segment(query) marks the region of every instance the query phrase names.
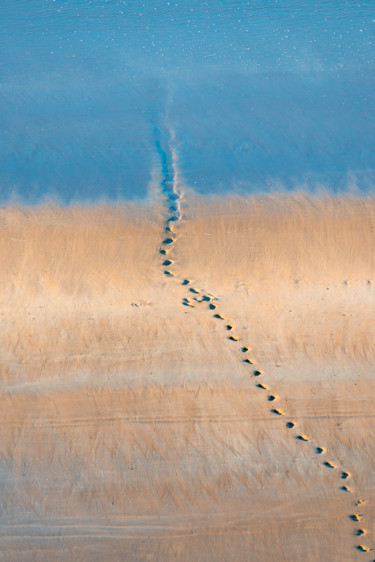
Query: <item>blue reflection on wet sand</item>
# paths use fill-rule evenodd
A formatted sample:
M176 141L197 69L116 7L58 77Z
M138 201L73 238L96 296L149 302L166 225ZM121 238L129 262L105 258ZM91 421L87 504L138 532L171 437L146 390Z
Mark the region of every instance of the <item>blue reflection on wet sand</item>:
M95 0L3 0L0 5L1 34L0 39L0 195L3 202L17 196L26 203L36 203L51 195L65 202L144 198L160 166L154 131L172 130L180 180L202 193L235 191L248 192L299 188L313 190L322 186L335 192L355 187L363 193L374 193L374 35L375 15L372 1L357 3L348 2L289 0L272 1L194 0L187 2Z

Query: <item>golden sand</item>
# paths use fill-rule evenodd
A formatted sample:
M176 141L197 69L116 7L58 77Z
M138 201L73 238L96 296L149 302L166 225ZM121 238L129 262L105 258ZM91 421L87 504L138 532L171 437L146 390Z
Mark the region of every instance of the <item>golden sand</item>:
M201 198L188 193L182 204L184 219L173 227L172 241L164 246L166 211L161 201L135 206L5 208L0 211L0 386L0 560L29 561L105 560L262 561L276 560L333 561L372 560L375 556L364 552L375 546L375 442L373 437L375 382L375 201L370 199L293 196Z

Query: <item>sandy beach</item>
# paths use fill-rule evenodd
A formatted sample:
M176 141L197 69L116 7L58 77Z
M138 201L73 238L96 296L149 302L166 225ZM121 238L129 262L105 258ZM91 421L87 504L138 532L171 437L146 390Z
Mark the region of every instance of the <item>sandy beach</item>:
M375 418L375 200L367 198L294 195L239 197L202 197L186 192L175 205L159 196L144 204L60 207L52 205L0 209L0 403L0 560L9 561L259 561L348 561L375 560L375 444L373 433Z

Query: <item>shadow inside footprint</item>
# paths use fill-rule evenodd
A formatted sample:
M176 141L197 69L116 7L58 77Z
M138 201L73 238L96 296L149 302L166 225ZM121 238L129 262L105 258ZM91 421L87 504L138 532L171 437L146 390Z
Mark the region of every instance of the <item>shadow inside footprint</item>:
M348 517L353 521L360 521L362 520L362 516L358 514L354 513L356 514L352 514Z
M212 303L210 304L209 305L209 309L211 310L215 310L217 307L218 306Z
M327 461L323 463L325 467L326 466L327 468L334 469L335 467L335 466L332 462L328 461Z
M192 282L190 280L186 279L185 278L182 282L182 285L188 285Z
M269 388L265 385L261 383L258 383L256 386L261 389L264 389L265 390Z
M233 329L234 328L230 325L226 325L225 328L229 331Z
M184 298L182 300L182 304L185 306L191 307L195 307L195 305L188 300L190 299Z
M357 537L358 536L361 536L366 532L362 529L357 529L355 533Z
M280 410L276 409L272 409L271 412L272 413L273 413L280 416L284 415L284 412Z
M316 453L318 454L322 454L324 451L325 450L321 447L316 447Z
M261 376L262 374L262 372L258 370L254 370L253 373L254 376Z
M299 435L295 438L298 440L306 442L311 440L310 439L310 438L304 435Z
M175 241L171 238L166 238L163 242L163 244L168 245L172 244Z
M229 336L228 339L232 341L238 342L239 340L239 338L235 336Z
M168 259L163 262L163 266L167 266L172 265L173 262L171 262L173 261Z
M295 424L294 422L287 422L286 425L286 427L290 429L293 428L294 428Z
M253 364L253 360L252 362L249 358L247 358L243 360L244 363L249 364Z
M175 276L175 274L167 270L165 270L164 273L166 276L173 277Z
M268 401L274 401L276 398L276 396L272 395L270 395L267 397Z

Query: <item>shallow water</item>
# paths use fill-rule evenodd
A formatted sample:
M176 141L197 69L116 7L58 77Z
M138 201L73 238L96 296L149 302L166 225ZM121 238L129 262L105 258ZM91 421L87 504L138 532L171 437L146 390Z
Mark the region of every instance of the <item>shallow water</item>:
M235 191L246 192L303 188L307 190L326 189L335 192L355 189L364 194L374 194L375 166L374 162L375 12L372 0L361 2L294 0L267 1L193 0L187 2L96 0L2 0L0 7L1 34L0 39L0 191L2 202L17 198L31 204L52 196L67 202L144 198L162 172L159 145L170 142L176 159L174 165L180 181L202 193Z

